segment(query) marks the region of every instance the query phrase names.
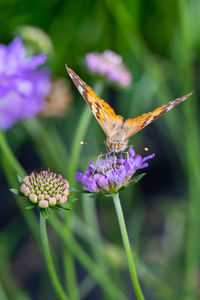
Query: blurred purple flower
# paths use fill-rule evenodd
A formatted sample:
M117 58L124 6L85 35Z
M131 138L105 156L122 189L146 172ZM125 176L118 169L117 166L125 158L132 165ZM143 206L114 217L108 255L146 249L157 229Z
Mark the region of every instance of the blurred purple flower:
M144 168L148 166L147 160L152 158L156 155L153 154L143 158L139 155L136 155L134 149L130 147L127 157L124 159L121 153L119 159L115 156L106 155L105 159L101 158L97 159L96 165L95 166L91 160L87 170L83 173L77 173L75 177L77 181L81 181L83 185L85 185L88 191L94 193L100 193L104 194L109 193L115 193L119 191L122 187L126 187L128 184L132 182L132 178L136 170Z
M88 53L85 57L86 64L88 68L91 72L105 76L107 79L113 82L125 87L130 85L132 80L132 76L128 69L127 69L123 63L122 58L121 56L110 50L105 50L103 53L95 52Z
M26 56L26 50L20 37L17 37L7 46L0 44L0 128L5 130L21 119L33 117L40 112L43 107L44 101L50 90L50 76L48 70L36 70L38 66L44 64L46 60L46 56L42 54L28 58Z

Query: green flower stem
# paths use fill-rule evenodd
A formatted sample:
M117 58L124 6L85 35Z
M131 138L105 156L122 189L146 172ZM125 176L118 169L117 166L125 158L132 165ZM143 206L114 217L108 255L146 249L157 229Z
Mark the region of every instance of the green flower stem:
M23 178L26 174L24 170L14 155L9 146L6 140L4 133L0 132L0 149L2 150L2 154L3 154L1 158L4 171L10 186L12 187L16 186L16 174L19 174ZM25 204L24 203L21 198L16 196L17 203L22 214L32 233L39 246L40 246L40 239L38 234L39 230L38 223L33 211L30 210L28 211L24 209Z
M14 155L7 142L5 135L1 130L0 132L0 148L2 152L3 155L2 155L1 159L5 174L9 183L11 187L15 187L16 185L16 174L20 175L21 177L25 177L26 173ZM27 212L24 207L24 203L20 197L15 197L16 199L17 204L24 219L28 225L30 230L38 244L40 244L38 233L38 224L37 219L33 212L31 211ZM13 173L13 169L15 173L14 175Z
M118 193L112 195L116 211L118 219L120 229L124 246L126 252L129 268L130 273L134 289L137 296L138 300L143 300L145 299L141 290L137 276L133 259L132 253L128 236L124 218L122 209L119 197L119 194Z
M184 125L182 129L182 141L184 141L183 148L180 144L175 124L179 123L177 113L174 119L171 113L166 119L169 130L163 132L163 134L170 134L185 172L188 177L189 197L190 198L188 210L188 215L186 243L186 256L184 280L184 293L183 298L188 300L194 300L196 297L198 286L197 280L198 276L199 248L199 229L200 223L198 215L200 203L198 195L200 191L199 186L200 175L199 160L199 147L197 106L197 102L194 95L189 107L183 105L184 117ZM169 96L169 91L165 83L165 76L162 69L151 52L134 23L134 20L122 1L118 1L114 9L110 0L105 1L116 20L120 29L123 33L127 44L132 50L143 66L147 74L159 85L158 98L162 105L162 95ZM193 52L190 28L190 18L187 0L180 0L176 2L180 29L179 35L180 39L179 42L180 48L177 50L179 54L175 62L181 89L183 87L189 91L193 91L194 81L194 76L192 76ZM124 15L125 22L121 22L120 15ZM134 33L134 41L130 39L130 33ZM128 32L126 28L130 28L131 32ZM187 156L187 164L185 158ZM129 23L129 26L125 23Z
M75 173L76 173L82 148L83 147L79 144L84 138L88 128L90 121L92 117L92 114L90 110L86 104L85 108L79 121L78 124L74 138L72 144L69 162L68 165L68 179L70 183L70 185L75 187ZM64 253L64 266L65 274L69 295L72 295L73 291L76 289L77 283L76 279L74 262L73 260L72 253L66 250L65 248ZM72 221L72 216L67 215L65 225L68 229L69 228ZM102 82L98 82L95 88L98 94L98 92L102 87ZM79 296L77 293L77 297L74 297L75 300L79 300Z
M80 246L76 241L71 234L70 229L64 227L59 220L52 215L49 219L49 221L54 229L65 245L65 246L71 250L77 259L83 266L91 275L102 287L109 297L109 299L118 300L126 300L127 298L123 293L120 287L116 286L113 282L111 278L99 265L94 262L93 261L89 256Z
M64 291L57 276L55 268L53 262L50 250L47 232L46 223L46 218L41 215L43 214L40 214L40 225L41 241L43 246L44 254L46 261L49 273L50 278L53 286L58 296L61 300L69 300L69 298Z
M36 148L40 155L46 166L51 168L66 176L67 164L67 158L64 154L64 147L58 136L55 131L53 132L54 138L53 140L52 137L46 129L42 126L40 122L35 119L24 122L24 125L32 137L34 141L37 146ZM72 253L70 253L65 248L64 257L64 268L66 276L67 285L68 293L72 299L72 295L74 300L79 300L79 294L77 286L78 286L76 277L76 273L73 259L72 258ZM55 134L56 136L56 144L55 141ZM43 142L41 144L41 138ZM59 144L59 150L57 148ZM70 167L68 164L68 170ZM80 142L79 145L80 147Z
M141 278L143 278L143 281L147 287L150 287L154 289L164 298L162 299L173 299L174 296L175 298L175 291L159 278L155 275L153 271L149 269L146 265L141 262L137 253L137 258L135 252L135 260L137 261L138 265L138 273ZM72 229L74 230L78 237L86 241L88 240L88 236L92 236L91 237L95 242L96 234L94 229L88 226L79 218L75 216L73 220L74 224L73 223Z

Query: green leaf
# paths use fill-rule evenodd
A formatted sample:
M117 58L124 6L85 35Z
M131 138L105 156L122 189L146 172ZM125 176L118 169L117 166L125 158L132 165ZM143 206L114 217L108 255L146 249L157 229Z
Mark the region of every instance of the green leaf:
M17 174L17 179L20 184L24 183L23 182L23 178L21 177Z
M20 195L20 194L19 190L12 188L14 189L9 189L11 193L12 193L16 195Z
M132 180L126 185L121 187L118 191L119 192L124 191L128 186L133 185L140 181L145 174L146 176L146 173L141 173L143 174L140 174L132 178Z
M124 191L126 188L127 187L131 184L130 183L127 185L122 187L117 191L119 192Z
M72 210L70 208L62 206L63 205L57 205L57 207L65 210Z
M37 206L35 205L28 205L30 206L26 206L25 209L29 210L35 208Z
M74 188L70 188L69 191L72 192L86 193L92 193L86 190Z
M138 176L133 177L132 181L131 179L131 184L135 184L139 182L143 177L143 176L147 174L145 173L141 173L143 174L139 174Z
M98 197L100 194L99 193L95 194L93 193L90 195L89 196L90 199L94 199Z

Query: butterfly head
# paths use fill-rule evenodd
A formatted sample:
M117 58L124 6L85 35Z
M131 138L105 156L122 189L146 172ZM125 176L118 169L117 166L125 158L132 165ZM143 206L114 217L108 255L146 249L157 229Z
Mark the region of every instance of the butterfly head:
M110 138L109 136L105 142L107 148L109 152L115 152L117 153L125 150L127 146L127 141L128 143L127 139L126 141L121 137L123 137L121 133L122 132L115 132Z

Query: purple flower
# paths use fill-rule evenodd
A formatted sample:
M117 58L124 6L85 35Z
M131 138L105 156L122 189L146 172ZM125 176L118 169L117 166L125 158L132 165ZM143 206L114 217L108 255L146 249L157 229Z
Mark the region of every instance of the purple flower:
M95 166L92 161L89 164L88 169L83 173L77 173L75 177L77 181L83 182L81 183L86 186L86 187L89 192L106 194L115 193L119 191L122 187L126 187L128 184L132 182L132 178L137 169L142 169L148 166L147 160L152 158L156 155L153 154L143 158L141 155L136 155L133 147L130 147L128 154L125 159L123 157L121 153L119 158L115 157L117 156L106 155L104 159L102 158L97 159Z
M85 57L86 64L88 68L91 72L105 76L108 80L118 84L125 87L130 85L132 80L132 76L128 69L127 69L123 63L122 58L121 56L110 50L105 50L103 53L95 52L88 53Z
M20 37L17 37L7 46L0 44L0 128L5 130L21 119L33 117L40 112L43 107L45 98L48 94L50 89L50 78L48 70L36 70L38 66L44 64L46 60L46 56L43 54L27 58L26 55L26 50Z

